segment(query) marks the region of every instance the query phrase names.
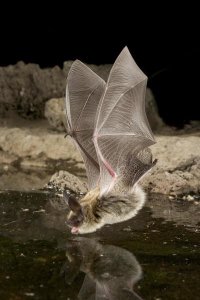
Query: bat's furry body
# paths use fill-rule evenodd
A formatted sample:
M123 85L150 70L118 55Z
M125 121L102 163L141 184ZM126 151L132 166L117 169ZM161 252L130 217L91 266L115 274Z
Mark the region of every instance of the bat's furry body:
M80 201L84 218L83 223L79 226L72 226L72 233L79 233L81 234L93 232L102 227L106 224L112 224L122 222L134 217L137 213L142 207L145 202L146 197L145 193L139 185L136 185L133 192L128 194L112 194L100 197L100 192L98 188L87 193ZM71 211L68 217L70 219L75 213Z
M148 147L155 143L154 137L149 125L145 112L145 96L147 80L146 76L138 67L132 57L127 47L125 47L116 60L111 70L107 83L85 65L78 60L73 63L68 75L66 95L67 132L75 142L82 155L83 159L85 163L88 180L89 193L82 199L78 202L75 198L69 197L68 201L71 211L68 217L68 222L72 229L72 233L86 233L94 231L106 224L111 224L121 222L129 219L133 217L143 205L145 201L145 194L138 185L138 181L152 168L156 161L153 162L151 152Z

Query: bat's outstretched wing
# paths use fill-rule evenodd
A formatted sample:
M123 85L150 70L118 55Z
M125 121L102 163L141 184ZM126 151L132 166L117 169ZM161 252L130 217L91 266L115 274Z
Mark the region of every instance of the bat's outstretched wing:
M94 137L94 142L99 162L101 175L100 176L100 182L101 194L108 193L117 181L123 182L126 187L132 188L134 185L153 165L150 151L147 147L155 143L154 138L145 113L145 98L147 79L146 75L142 72L133 59L127 47L125 47L116 60L111 70L105 90L98 107Z
M94 130L94 123L98 105L103 92L105 87L105 83L103 79L102 79L89 68L84 64L77 59L72 65L67 79L66 98L67 130L68 134L72 137L79 149L82 155L83 159L85 163L88 179L88 183L89 189L95 188L99 179L99 166L95 148L92 139L93 134Z

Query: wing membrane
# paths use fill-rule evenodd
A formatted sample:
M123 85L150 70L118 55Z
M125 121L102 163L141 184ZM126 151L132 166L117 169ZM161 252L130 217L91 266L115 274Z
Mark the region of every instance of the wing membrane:
M98 160L95 148L92 139L93 134L94 130L94 125L97 108L105 86L105 82L89 68L78 60L76 60L73 64L71 68L67 79L66 98L66 109L68 129L68 134L72 137L80 151L82 156L85 163L88 179L88 183L89 189L95 188L99 179L99 167Z
M154 138L145 113L145 98L147 79L146 75L142 72L133 59L127 47L125 47L116 60L111 70L107 84L97 75L86 66L78 60L73 63L68 76L66 95L66 105L68 132L75 141L81 153L85 163L87 172L89 189L95 188L99 182L100 184L101 194L108 193L117 182L126 188L132 188L137 181L156 163L152 161L151 151L147 148L155 143Z
M138 67L126 47L120 54L112 68L104 94L99 104L96 121L95 139L94 141L99 160L101 176L100 183L101 193L105 193L109 191L118 180L122 181L128 187L133 187L136 182L153 166L151 156L146 155L149 151L144 151L147 147L155 143L145 112L145 97L147 78L144 74Z

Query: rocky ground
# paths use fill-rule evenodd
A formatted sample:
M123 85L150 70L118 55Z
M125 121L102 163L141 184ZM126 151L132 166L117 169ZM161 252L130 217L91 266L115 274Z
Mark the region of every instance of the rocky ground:
M79 153L71 142L69 138L64 138L64 105L63 99L65 84L65 78L72 62L65 62L63 69L57 68L41 70L37 65L19 63L15 66L0 68L0 147L0 174L1 178L0 189L4 189L5 183L11 180L15 185L22 184L38 188L44 186L53 174L51 181L54 185L63 187L65 185L75 191L86 192L86 185L78 179L86 180L84 165ZM200 194L200 127L198 122L194 122L180 131L167 127L158 115L155 100L149 88L147 94L147 112L150 123L155 133L157 143L151 147L154 158L159 159L155 168L143 179L142 184L148 191L174 196L186 194ZM106 79L110 66L92 66L94 70ZM71 173L77 175L79 179L72 177ZM38 169L40 174L38 178Z

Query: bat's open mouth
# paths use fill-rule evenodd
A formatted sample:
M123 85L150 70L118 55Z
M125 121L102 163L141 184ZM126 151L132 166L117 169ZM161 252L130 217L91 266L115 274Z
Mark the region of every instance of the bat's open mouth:
M79 232L79 231L78 227L72 227L71 232L73 234L78 234Z

